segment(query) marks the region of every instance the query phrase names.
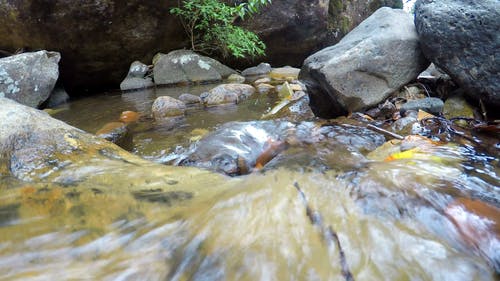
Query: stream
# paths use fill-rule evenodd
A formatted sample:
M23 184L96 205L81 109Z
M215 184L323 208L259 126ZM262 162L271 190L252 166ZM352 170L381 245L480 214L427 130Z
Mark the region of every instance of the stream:
M59 182L27 182L0 172L0 280L498 280L500 269L500 168L498 155L458 141L438 142L416 136L388 142L384 136L367 129L363 124L342 118L328 121L308 120L258 120L279 101L275 96L259 95L238 104L211 108L189 107L185 118L174 125L155 122L151 115L151 105L156 97L166 95L176 97L185 92L198 95L215 86L204 85L193 87L152 89L127 93L108 93L76 100L56 111L53 117L93 134L107 123L117 121L122 111L135 111L142 115L133 128L132 153L152 162L169 165L178 164L196 167L172 167L171 174L183 177L183 181L163 178L161 168L154 164L139 167L110 165L106 172L94 171L99 175L89 181ZM221 154L228 158L241 173L241 161L245 161L243 175L233 177L207 170L220 171L220 166L212 167ZM286 144L262 164L258 160L271 141ZM156 177L162 183L151 185L150 177Z

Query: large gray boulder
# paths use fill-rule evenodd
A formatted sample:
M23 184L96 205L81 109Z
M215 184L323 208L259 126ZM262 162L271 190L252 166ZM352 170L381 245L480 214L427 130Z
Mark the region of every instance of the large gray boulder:
M500 0L483 0L479 1L469 0L443 0L439 1L421 0L415 4L415 23L417 31L421 39L421 46L425 56L440 68L450 75L452 79L465 89L467 94L477 100L482 100L486 106L500 106Z
M60 54L56 52L40 51L37 52L20 54L0 59L0 97L6 97L14 100L22 104L33 107L37 107L43 103L50 95L54 87L59 75L59 69L58 65L60 58Z
M232 69L211 58L201 55L189 50L176 50L164 55L162 53L155 63L153 71L155 84L159 85L180 84L211 82L219 81L237 72Z
M342 39L338 44L324 49L312 55L306 59L298 77L306 83L310 96L311 107L317 116L328 118L343 115L349 112L362 110L374 106L382 101L399 88L417 77L429 64L423 55L419 47L419 42L413 22L412 16L399 9L381 8Z

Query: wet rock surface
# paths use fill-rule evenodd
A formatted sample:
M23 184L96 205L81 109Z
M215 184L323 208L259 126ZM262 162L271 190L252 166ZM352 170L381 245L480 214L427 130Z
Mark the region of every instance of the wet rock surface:
M258 164L257 159L260 157L269 157L260 155L268 152L270 159L272 154L284 149L286 137L294 127L292 123L275 121L256 121L254 122L231 122L224 125L218 130L202 139L193 150L189 152L178 161L179 165L186 166L193 166L213 170L229 175L237 175L246 174L252 171Z
M381 102L393 92L418 76L429 64L420 50L418 37L411 16L403 11L389 8L381 8L358 26L336 45L326 48L312 55L305 60L299 77L307 85L311 100L311 106L316 115L323 117L333 117L368 108Z
M203 98L204 103L208 106L212 106L224 104L235 104L242 100L248 99L250 96L256 92L256 89L250 85L246 84L223 84L214 88L209 91L207 96Z
M297 155L310 154L311 161L322 162L324 167L343 168L358 166L366 160L362 155L374 150L385 141L384 137L365 128L351 125L327 124L319 124L311 122L292 123L287 121L269 120L271 121L233 122L225 124L219 129L203 138L192 148L175 162L183 166L193 166L220 172L231 176L242 175L261 169L268 164L274 169L280 166L294 164L294 159ZM340 161L334 161L333 151L337 152L343 149L347 149L351 152L336 157L345 157ZM307 146L312 144L316 147L311 151ZM285 152L290 148L292 152Z
M185 103L169 96L162 96L157 98L154 102L152 106L152 114L156 120L161 120L165 118L184 116L186 109Z
M187 105L197 104L201 103L201 99L199 96L187 93L184 93L179 96L179 100L184 102Z
M58 64L61 57L59 53L55 52L41 51L21 54L0 59L0 97L6 97L28 106L37 107L43 103L49 96L54 88L59 75L59 68Z

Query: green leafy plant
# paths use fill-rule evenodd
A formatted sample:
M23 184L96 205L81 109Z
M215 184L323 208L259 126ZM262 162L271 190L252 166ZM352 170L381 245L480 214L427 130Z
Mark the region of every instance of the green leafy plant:
M179 17L186 33L190 40L192 50L209 54L216 52L220 53L224 57L232 56L242 58L247 56L252 57L263 55L266 47L256 34L239 26L234 25L235 21L240 18L243 19L247 16L257 13L265 5L272 2L269 0L251 0L232 6L217 0L185 0L177 7L170 9L171 13Z

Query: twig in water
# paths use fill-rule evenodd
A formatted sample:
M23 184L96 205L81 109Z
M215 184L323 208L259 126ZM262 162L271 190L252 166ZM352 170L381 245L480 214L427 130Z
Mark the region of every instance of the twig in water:
M309 205L306 198L305 194L300 187L295 181L294 186L298 192L306 208L306 213L310 220L312 224L320 228L320 229L323 234L325 239L329 244L334 241L339 250L339 257L341 265L341 271L346 281L354 281L354 278L351 272L347 263L346 257L337 234L333 229L332 226L325 227L320 213L312 209Z
M404 137L400 135L386 130L376 126L369 124L366 126L366 128L371 130L382 134L388 138L389 139L396 139L403 140L404 138Z

